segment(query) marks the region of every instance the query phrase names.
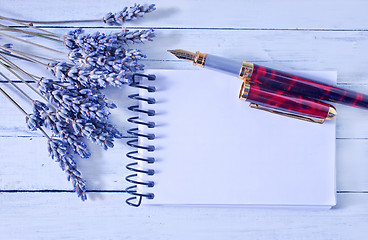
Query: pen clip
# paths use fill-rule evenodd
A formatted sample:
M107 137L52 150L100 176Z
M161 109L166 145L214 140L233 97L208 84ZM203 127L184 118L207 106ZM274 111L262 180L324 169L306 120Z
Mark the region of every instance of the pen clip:
M286 112L279 110L275 110L272 108L254 103L250 102L249 107L256 109L265 111L283 116L285 116L297 119L321 124L324 123L325 119L324 118L320 118L310 117L294 114Z

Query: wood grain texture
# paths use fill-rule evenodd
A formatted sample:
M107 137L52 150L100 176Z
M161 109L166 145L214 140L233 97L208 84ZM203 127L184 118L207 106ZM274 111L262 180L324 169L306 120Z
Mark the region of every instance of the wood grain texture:
M231 0L224 3L201 1L196 0L178 1L163 0L159 1L151 1L157 5L156 14L147 17L140 22L128 23L127 26L143 26L165 28L233 28L268 29L328 29L367 30L366 19L366 10L368 3L363 0L344 1L338 2L332 0L320 1L316 0L304 1L281 0L277 1L257 0ZM25 1L13 0L9 3L5 0L1 0L1 13L9 17L17 17L25 19L36 20L42 19L47 20L82 19L100 19L108 12L117 12L125 6L132 6L137 1L133 0L121 1L117 0L107 1L95 1L83 0L75 1L56 0L52 1L42 0Z
M336 240L355 239L365 239L367 231L368 209L367 194L338 194L338 207L331 210L254 208L224 207L202 207L198 206L178 207L171 206L131 208L124 205L121 194L99 193L90 194L90 199L84 203L80 202L72 193L7 193L0 195L1 212L0 217L5 220L0 226L3 239L87 239L91 240L110 239L211 239L217 240L228 239L240 240L247 239L332 239Z
M292 209L208 207L177 207L171 206L132 208L125 205L125 194L120 191L126 187L125 153L130 149L125 145L126 138L116 142L116 148L105 152L89 142L94 156L90 159L77 159L80 168L87 180L89 201L82 203L71 191L71 186L56 162L49 158L46 149L46 139L36 132L31 132L25 127L24 116L0 96L0 219L1 239L222 239L365 239L368 219L368 112L338 105L337 132L337 182L338 200L337 207L329 211ZM195 0L177 1L156 1L157 11L146 15L144 19L126 24L129 29L154 28L158 36L154 42L138 46L149 57L144 62L146 68L195 69L192 65L180 62L166 52L167 49L178 48L208 52L239 60L245 60L284 70L333 70L338 72L338 85L346 88L368 93L368 32L367 1L360 0L346 1L294 1L290 0L270 1L264 0L199 1ZM109 11L118 11L124 6L133 5L136 1L111 0L107 1L86 0L74 1L57 0L49 1L0 0L0 15L37 20L85 19L100 18ZM135 91L129 88L116 89L108 88L105 93L119 106L112 114L112 121L122 132L131 127L125 120L131 114L126 108L132 103L125 97ZM119 27L110 27L97 23L55 25L44 28L62 35L75 27L84 26L87 32L101 31L105 32L118 31ZM16 42L16 48L65 60L63 55L51 54L45 51ZM39 76L51 76L46 69L30 63L21 63L25 69ZM1 81L1 86L15 97L29 111L31 105L7 84ZM36 40L38 42L66 52L62 45ZM22 39L33 41L31 37L19 34ZM1 37L0 45L10 40ZM21 88L26 89L23 84L18 84Z

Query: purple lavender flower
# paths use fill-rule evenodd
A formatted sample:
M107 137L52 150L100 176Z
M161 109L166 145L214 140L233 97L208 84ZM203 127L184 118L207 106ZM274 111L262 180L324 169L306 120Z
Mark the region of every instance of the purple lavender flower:
M116 108L116 105L105 97L106 96L96 89L87 89L89 88L80 89L70 86L67 88L60 85L56 85L50 84L47 80L43 79L41 84L39 86L42 93L54 104L59 107L56 112L58 119L71 122L73 119L82 118L89 120L93 119L102 122L106 122L110 113L107 109L110 108ZM71 120L67 120L70 118Z
M72 127L72 124L65 121L59 120L57 119L56 114L55 112L51 112L46 116L45 121L45 126L50 128L54 135L55 135L62 139L71 147L73 151L83 158L88 158L91 154L88 149L87 146L82 139L82 135L78 134L75 133Z
M106 123L102 123L90 121L82 119L78 119L73 121L72 125L75 133L77 133L82 135L86 137L93 142L101 146L106 150L110 147L111 149L114 145L113 144L114 138L118 139L122 138L122 134L115 128L110 124Z
M117 42L120 44L125 44L127 45L135 43L143 43L147 41L153 41L153 37L155 37L154 30L152 29L144 30L140 30L130 31L126 29L125 29L121 32L116 34Z
M85 34L81 31L73 31L68 33L65 37L64 44L68 49L73 50L81 50L87 54L96 51L111 51L111 49L115 49L120 48L125 45L136 43L143 43L147 41L152 41L155 36L153 29L145 30L140 30L130 31L124 28L121 32L108 34L101 33L97 32L93 34Z
M107 123L108 117L110 113L106 108L116 108L116 106L97 90L89 89L83 89L79 90L74 88L69 89L63 88L58 85L49 86L50 82L42 78L42 83L38 84L45 92L44 94L47 98L58 106L55 113L49 113L45 120L45 125L51 128L54 134L64 139L67 139L74 151L82 157L89 156L89 153L85 145L81 145L81 141L76 141L82 136L87 138L93 142L101 145L105 149L112 147L114 138L121 138L122 134L111 125Z
M87 200L85 182L81 177L81 173L77 169L76 163L73 158L69 153L67 148L67 144L61 140L56 138L50 138L48 142L48 150L52 158L59 163L63 171L67 172L68 176L68 181L72 180L75 192L77 192L78 196L83 201Z
M79 89L84 89L88 88L93 89L99 89L104 88L108 85L112 84L114 86L120 87L124 84L129 84L131 81L131 76L130 72L140 70L143 68L143 65L139 65L134 61L128 62L120 61L113 64L116 69L121 68L121 70L117 73L112 75L107 69L107 64L103 67L93 67L89 65L82 66L78 66L65 63L66 62L61 62L49 64L49 68L54 75L62 81L75 85Z
M156 9L154 4L149 5L145 5L135 4L134 6L130 8L126 7L121 11L117 13L113 14L111 12L106 14L104 18L103 19L104 22L110 25L120 25L127 21L135 20L136 19L143 16L146 12L147 13L154 11Z
M95 132L94 130L90 137L91 141L92 141L100 145L106 150L113 147L114 146L113 142L115 137L116 138L118 139L122 138L122 134L117 130L110 124L106 123L104 124L99 123L95 123Z
M106 34L97 32L93 34L83 34L82 30L78 29L70 32L65 38L64 44L71 50L68 56L74 63L81 63L81 66L68 64L64 62L58 62L49 64L50 68L54 75L63 81L67 81L79 86L86 88L105 88L108 84L119 88L124 84L130 83L130 73L143 70L144 66L138 62L146 56L136 49L126 49L121 46L133 43L142 43L146 41L151 41L154 36L153 29L149 30L135 31L131 32L125 29L121 33Z
M119 48L114 50L114 52L97 52L97 51L87 54L82 58L77 58L77 54L73 54L72 61L77 61L87 66L99 68L97 67L103 67L110 72L118 72L122 70L129 70L134 71L140 69L126 69L123 64L132 63L136 63L143 58L146 58L146 55L142 54L141 50L133 49L129 49ZM118 64L122 64L122 66L118 66Z

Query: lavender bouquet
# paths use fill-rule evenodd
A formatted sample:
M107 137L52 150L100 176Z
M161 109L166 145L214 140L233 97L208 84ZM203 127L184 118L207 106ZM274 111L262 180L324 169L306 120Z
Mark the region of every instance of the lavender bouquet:
M36 97L32 97L16 85L13 80L0 71L0 77L9 83L31 102L33 107L32 112L28 112L23 108L7 93L0 86L0 92L20 110L25 116L28 128L33 131L38 130L48 139L48 150L52 159L59 162L61 169L67 173L68 180L72 181L74 190L83 201L87 199L86 192L86 183L77 167L73 156L77 154L82 158L88 158L91 154L86 144L86 139L101 146L106 150L114 146L114 140L123 136L109 121L110 110L118 107L101 92L106 86L121 87L131 82L133 73L143 70L144 66L139 61L146 57L140 50L128 48L132 45L151 41L155 35L153 29L130 31L124 28L120 31L108 34L97 32L92 34L86 33L80 28L71 31L63 36L56 34L34 26L34 24L50 24L76 22L102 22L109 25L122 25L126 22L135 20L155 10L155 5L141 5L137 4L131 7L126 7L118 13L108 13L101 19L92 20L58 21L30 21L18 19L12 19L0 16L0 20L7 22L12 22L23 27L12 27L5 24L0 24L0 36L10 39L14 42L18 41L61 54L65 56L65 61L55 60L21 51L14 48L12 43L6 43L0 46L0 64L3 68L30 88ZM53 79L35 75L22 69L22 67L14 63L13 58L35 63L53 73ZM58 42L66 47L68 53L61 52L50 47L16 37L9 33L21 33L48 40Z

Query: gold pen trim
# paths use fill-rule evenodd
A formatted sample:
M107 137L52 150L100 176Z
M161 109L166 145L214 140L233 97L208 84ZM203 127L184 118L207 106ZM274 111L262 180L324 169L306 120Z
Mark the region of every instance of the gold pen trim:
M279 110L275 110L272 108L254 103L250 103L249 106L250 107L256 109L261 110L272 113L293 118L296 119L307 121L321 124L324 123L325 119L311 117L303 116L296 114L285 112Z
M330 105L328 114L327 115L326 119L329 120L330 120L336 117L337 115L337 110L335 109L336 108Z
M245 101L246 101L250 90L250 86L248 82L244 81L243 80L239 94L239 99Z
M245 81L246 82L250 81L251 77L253 73L254 68L254 64L252 63L247 62L243 61L242 64L239 75L239 78Z
M254 64L247 62L243 61L242 64L239 75L238 77L243 80L239 94L239 99L242 100L246 101L250 90L250 85L249 83L253 72L254 66Z
M205 62L207 57L207 54L205 53L200 53L198 50L195 54L195 56L193 60L193 64L196 66L200 66L203 67L205 66Z

